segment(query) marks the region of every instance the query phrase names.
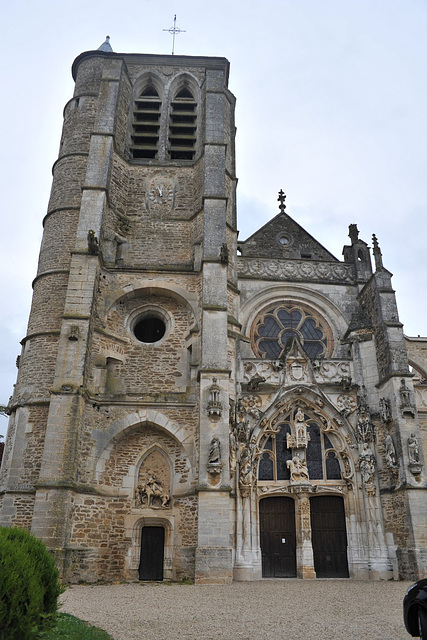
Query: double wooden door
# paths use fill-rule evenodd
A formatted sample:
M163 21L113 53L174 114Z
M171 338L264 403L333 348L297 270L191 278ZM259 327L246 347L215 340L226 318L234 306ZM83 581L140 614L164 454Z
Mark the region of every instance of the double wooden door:
M261 500L259 504L260 522L260 536L262 559L262 576L268 578L281 578L296 577L296 541L295 518L295 508L293 499L286 497L274 497Z

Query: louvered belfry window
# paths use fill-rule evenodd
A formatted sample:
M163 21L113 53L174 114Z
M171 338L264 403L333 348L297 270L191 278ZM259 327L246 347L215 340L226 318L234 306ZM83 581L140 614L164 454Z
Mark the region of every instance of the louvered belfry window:
M187 88L183 88L177 94L171 104L169 134L169 149L170 159L177 159L192 160L195 154L196 136L196 120L197 116L196 109L197 105L191 92Z
M140 96L135 102L135 107L133 123L132 146L132 154L134 158L156 159L158 152L161 109L161 100L155 88L150 85L142 92Z

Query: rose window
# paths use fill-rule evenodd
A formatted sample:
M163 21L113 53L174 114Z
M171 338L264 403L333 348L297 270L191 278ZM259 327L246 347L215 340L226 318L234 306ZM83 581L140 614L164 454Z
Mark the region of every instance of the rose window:
M305 306L283 303L264 312L256 319L252 334L252 346L257 357L264 359L278 359L283 356L289 339L296 336L310 359L323 358L329 354L332 338L329 328L313 311Z

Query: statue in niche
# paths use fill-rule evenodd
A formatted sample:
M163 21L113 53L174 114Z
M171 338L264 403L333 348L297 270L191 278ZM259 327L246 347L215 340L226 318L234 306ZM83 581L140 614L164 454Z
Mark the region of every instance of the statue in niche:
M165 492L160 482L154 476L150 476L146 482L141 482L139 483L135 492L135 498L137 505L159 508L167 508L171 497L167 492Z
M391 411L390 402L389 400L385 398L381 398L379 402L380 408L381 419L386 423L391 421L392 417Z
M401 382L399 390L401 401L401 407L411 406L410 397L410 391L406 385L406 383L405 379L401 379Z
M364 442L362 446L362 451L359 458L359 468L365 485L369 493L375 493L374 479L375 469L375 458L371 449L368 444L369 443Z
M393 441L391 435L387 434L385 440L385 450L386 466L389 468L396 468L397 464L397 460L396 453Z
M292 459L287 461L287 466L290 470L291 482L300 484L309 482L309 475L307 467L305 462L297 453Z
M223 264L228 264L229 258L229 252L228 247L226 243L223 243L220 250L220 262Z
M298 448L306 448L310 437L307 430L307 425L304 420L304 414L301 408L302 407L298 407L294 418L295 422L296 446Z
M418 465L420 464L419 449L419 443L413 432L408 439L408 446L409 464Z
M371 421L370 413L364 407L359 413L357 424L357 437L358 441L363 443L370 442L374 441L374 427Z
M211 465L221 465L221 447L219 439L216 436L212 438L209 449L208 464Z

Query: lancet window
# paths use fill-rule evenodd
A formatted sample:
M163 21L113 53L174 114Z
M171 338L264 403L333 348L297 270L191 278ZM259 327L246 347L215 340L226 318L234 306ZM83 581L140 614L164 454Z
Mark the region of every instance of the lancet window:
M161 100L157 91L152 85L144 89L139 97L135 102L135 108L133 116L132 153L134 158L156 159L158 153L161 110Z
M176 95L171 104L169 134L169 153L171 159L183 159L192 160L195 154L196 136L196 131L197 105L191 92L188 88L182 88Z

